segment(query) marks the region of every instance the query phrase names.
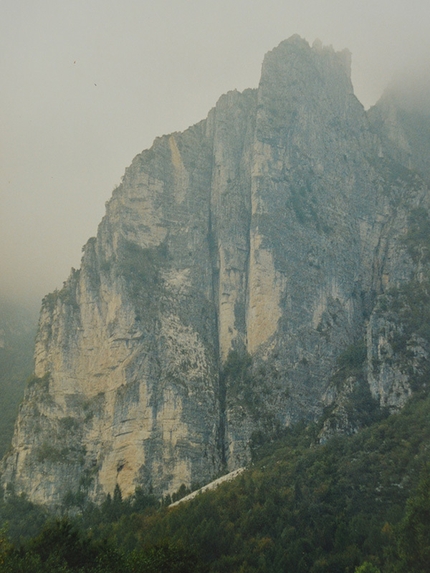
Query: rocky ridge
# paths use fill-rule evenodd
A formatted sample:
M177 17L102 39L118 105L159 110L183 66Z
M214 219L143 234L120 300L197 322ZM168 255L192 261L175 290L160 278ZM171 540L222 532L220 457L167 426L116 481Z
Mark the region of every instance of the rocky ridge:
M329 410L321 440L338 431L357 431L361 421L354 421L344 405L356 386L365 387L375 403L393 410L402 406L412 390L415 373L425 371L429 345L398 309L409 305L404 285L424 284L427 262L422 246L412 245L413 213L420 213L424 227L430 204L426 173L411 162L410 129L399 123L387 129L387 107L383 101L367 113L354 95L350 77L350 55L294 36L265 55L259 89L231 92L221 97L206 119L186 131L157 138L152 147L135 158L108 204L96 237L86 243L80 270L73 270L63 289L44 298L35 349L35 375L28 387L16 425L11 451L3 462L2 483L42 504L59 505L67 490L100 501L118 485L125 496L139 487L160 494L177 490L181 484L207 483L222 472L234 470L249 462L252 442L267 438L298 420L314 420ZM359 374L339 368L340 356L366 341ZM408 352L409 369L396 361L395 332Z

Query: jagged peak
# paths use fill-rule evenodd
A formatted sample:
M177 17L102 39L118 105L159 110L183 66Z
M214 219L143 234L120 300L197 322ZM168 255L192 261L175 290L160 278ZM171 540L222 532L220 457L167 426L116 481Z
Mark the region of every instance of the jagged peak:
M324 45L321 40L316 38L311 47L308 41L297 34L296 34L281 42L277 47L266 53L263 64L263 70L267 61L280 58L284 59L290 57L294 54L296 56L300 54L307 56L313 55L319 58L327 58L336 65L340 66L350 79L351 73L351 52L346 48L340 51L335 51L332 45Z
M338 371L336 359L344 347L362 337L377 289L404 281L413 268L403 241L409 203L427 200L426 189L417 188L411 199L408 186L388 164L384 173L374 153L374 138L361 105L354 100L349 75L349 51L338 52L317 40L312 46L296 34L266 55L261 83L258 90L232 91L223 96L207 118L185 131L156 138L151 149L137 155L111 199L95 240L88 241L81 272L75 271L63 289L46 299L36 344L36 376L40 379L23 405L10 456L5 460L2 482L28 494L31 500L60 505L64 490L80 494L84 475L87 497L97 502L120 486L123 496L131 495L137 485L162 494L196 481L207 482L224 469L232 470L247 464L255 436L269 439L285 426L319 417L331 374ZM363 344L345 356L353 363L346 382L353 376L365 376ZM375 372L386 347L373 346ZM373 339L379 341L383 323L373 321ZM375 392L386 393L384 377L378 375ZM391 378L397 385L398 374L393 368ZM47 385L42 378L48 372L52 373Z
M430 79L420 80L416 78L406 78L404 79L398 78L389 84L374 107L380 106L397 108L405 111L418 113L425 116L430 116Z

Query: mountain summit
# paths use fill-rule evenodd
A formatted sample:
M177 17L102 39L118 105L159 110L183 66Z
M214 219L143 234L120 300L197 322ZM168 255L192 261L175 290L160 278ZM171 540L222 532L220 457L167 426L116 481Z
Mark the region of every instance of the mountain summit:
M353 92L350 76L350 54L293 36L265 55L259 88L224 94L205 120L183 132L157 138L151 149L138 154L113 193L96 236L86 243L80 270L73 271L61 290L44 297L35 350L35 373L21 407L10 452L3 461L2 481L37 502L55 506L69 490L99 502L118 485L125 497L138 487L160 494L177 490L181 484L205 483L224 471L231 471L249 462L252 443L269 438L299 420L314 420L327 413L321 441L336 431L357 431L361 421L345 407L355 391L367 392L371 403L392 410L402 407L426 364L429 345L426 334L402 312L408 285L423 286L430 257L426 251L429 193L425 172L420 175L405 148L415 151L420 166L423 150L384 101L367 114Z

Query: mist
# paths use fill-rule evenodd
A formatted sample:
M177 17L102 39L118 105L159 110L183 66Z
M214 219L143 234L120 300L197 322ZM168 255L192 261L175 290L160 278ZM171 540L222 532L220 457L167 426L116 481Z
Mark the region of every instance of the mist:
M420 66L420 62L416 62L408 68L395 74L384 93L395 98L397 105L407 111L416 112L430 117L430 66L428 62L423 62Z
M388 85L396 86L406 105L429 109L430 47L430 7L427 0L405 2L382 0L311 0L300 2L285 0L161 0L157 2L129 0L120 3L109 0L73 0L63 3L52 0L3 0L0 27L0 65L3 88L0 95L1 138L0 181L0 295L28 303L38 302L47 293L62 286L72 267L80 267L81 246L96 233L107 200L134 156L151 145L154 137L184 129L206 117L218 98L229 90L257 86L264 53L297 32L311 43L317 38L338 50L348 48L352 53L352 77L356 95L366 108L374 104Z

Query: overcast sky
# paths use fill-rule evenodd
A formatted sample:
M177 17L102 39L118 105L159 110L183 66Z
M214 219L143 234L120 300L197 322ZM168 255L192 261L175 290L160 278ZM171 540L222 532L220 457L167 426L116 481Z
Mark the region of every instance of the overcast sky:
M104 212L104 204L134 156L151 145L156 136L184 129L202 119L225 91L257 86L264 53L297 32L311 43L317 38L339 50L347 47L353 53L352 73L356 94L366 108L375 103L395 72L407 68L430 69L430 0L216 0L2 0L0 7L0 124L0 293L19 299L37 300L63 283L72 266L79 267L82 245L93 235Z

